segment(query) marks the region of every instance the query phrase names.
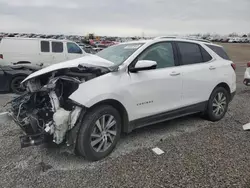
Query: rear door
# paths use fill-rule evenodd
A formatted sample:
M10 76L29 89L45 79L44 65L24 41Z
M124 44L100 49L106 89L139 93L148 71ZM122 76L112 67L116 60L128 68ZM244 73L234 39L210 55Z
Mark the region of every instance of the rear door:
M65 55L65 51L66 49L64 47L64 43L60 41L51 41L52 51L52 63L57 63L62 62L67 60Z
M188 106L196 104L207 101L217 81L216 79L216 75L214 74L214 70L211 66L210 62L213 62L210 54L203 48L199 44L195 43L187 42L176 42L179 53L182 71L182 78L183 82L182 91L182 96L183 106Z
M66 42L66 56L68 60L73 59L79 58L83 56L85 53L79 46L72 42Z

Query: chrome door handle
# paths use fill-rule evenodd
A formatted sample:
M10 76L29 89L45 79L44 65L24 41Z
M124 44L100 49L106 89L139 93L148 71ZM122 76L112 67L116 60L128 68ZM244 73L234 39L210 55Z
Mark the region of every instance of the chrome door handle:
M177 76L181 74L177 72L173 72L169 74L172 76Z
M216 67L212 66L210 66L209 69L212 70L216 69Z

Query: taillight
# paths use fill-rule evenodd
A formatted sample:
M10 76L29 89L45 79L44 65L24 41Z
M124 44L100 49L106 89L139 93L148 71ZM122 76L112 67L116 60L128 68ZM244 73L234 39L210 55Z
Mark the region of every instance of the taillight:
M3 54L0 54L0 59L3 59Z
M231 65L234 70L236 70L236 65L237 64L233 63Z
M250 62L248 62L247 65L247 67L250 67Z

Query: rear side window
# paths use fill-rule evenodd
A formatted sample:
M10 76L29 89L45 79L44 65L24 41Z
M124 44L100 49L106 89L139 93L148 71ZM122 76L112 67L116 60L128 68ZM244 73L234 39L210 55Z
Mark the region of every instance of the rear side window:
M193 43L181 42L177 42L178 47L180 52L182 63L184 65L194 64L198 63L202 63L203 61L202 55L201 52L199 45Z
M57 53L62 53L63 51L63 43L61 42L52 42L52 52Z
M68 41L67 46L68 53L71 53L82 54L82 50L75 44L73 43L69 43Z
M49 41L41 41L41 52L50 52L50 46Z
M212 50L218 55L222 58L226 60L230 60L229 56L227 54L223 48L218 46L210 45L207 44L206 46L207 46Z

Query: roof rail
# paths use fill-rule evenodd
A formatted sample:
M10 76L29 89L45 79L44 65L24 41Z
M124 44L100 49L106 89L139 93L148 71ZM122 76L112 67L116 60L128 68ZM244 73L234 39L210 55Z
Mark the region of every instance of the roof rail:
M171 38L178 38L175 36L158 36L160 37L156 37L153 39L158 39Z
M203 39L194 38L186 37L182 37L182 39L192 40L197 41L204 42L211 43L211 41Z
M211 41L203 39L194 38L192 37L188 37L174 36L159 36L161 37L157 37L153 39L160 39L169 38L182 39L191 40L203 42L211 43Z

